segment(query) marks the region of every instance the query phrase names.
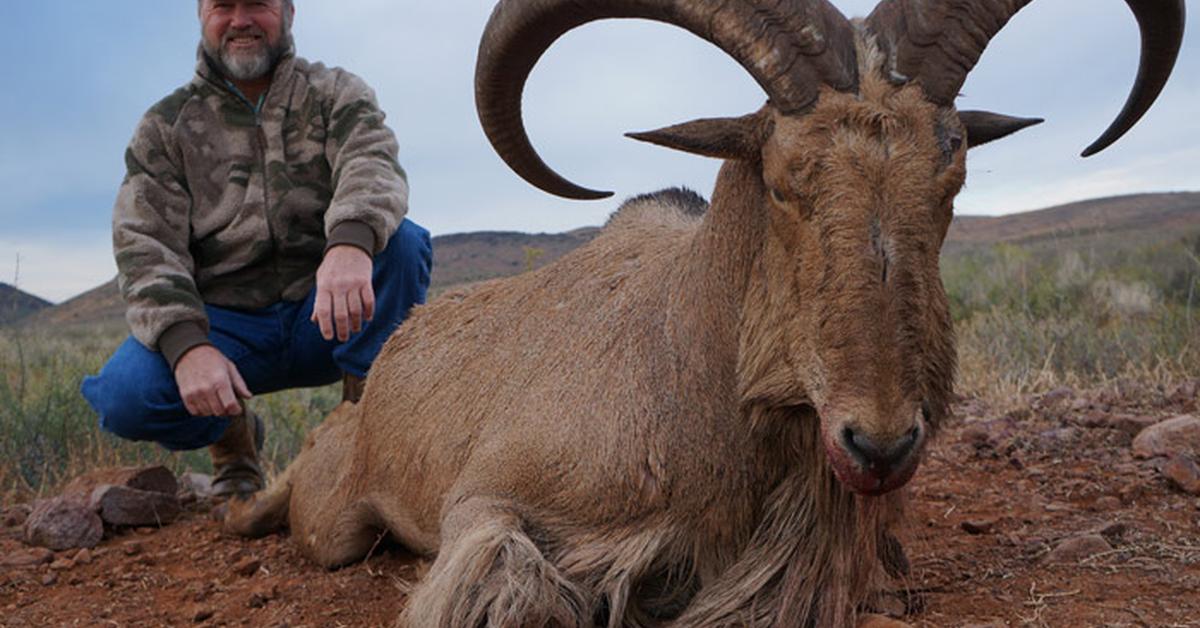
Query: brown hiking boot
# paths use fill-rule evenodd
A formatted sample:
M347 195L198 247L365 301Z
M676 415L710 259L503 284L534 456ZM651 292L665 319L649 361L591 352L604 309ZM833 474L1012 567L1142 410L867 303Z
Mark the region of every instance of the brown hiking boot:
M365 378L346 373L343 378L343 401L349 401L356 404L361 399L365 386Z
M260 418L248 410L232 419L229 427L219 440L209 447L215 473L211 491L215 497L245 497L265 488L265 479L259 463L258 456L264 441L264 426Z

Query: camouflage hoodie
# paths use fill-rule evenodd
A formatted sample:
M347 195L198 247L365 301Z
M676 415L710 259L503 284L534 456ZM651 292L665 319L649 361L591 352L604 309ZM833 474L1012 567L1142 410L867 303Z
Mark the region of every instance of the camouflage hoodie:
M140 122L125 156L127 171L114 208L113 238L122 295L128 304L127 319L135 337L147 347L161 351L172 366L187 349L207 343L208 323L203 304L250 310L307 297L325 250L335 244L353 244L373 254L382 250L407 211L407 177L397 161L398 146L371 89L352 73L306 61L289 52L278 64L259 111L217 73L200 52L195 79L152 107Z

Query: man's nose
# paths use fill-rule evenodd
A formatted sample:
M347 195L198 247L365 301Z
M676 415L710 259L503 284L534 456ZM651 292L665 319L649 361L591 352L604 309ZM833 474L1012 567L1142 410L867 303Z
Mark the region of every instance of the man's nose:
M235 2L230 24L231 28L242 29L252 26L253 22L250 18L250 11L243 2Z

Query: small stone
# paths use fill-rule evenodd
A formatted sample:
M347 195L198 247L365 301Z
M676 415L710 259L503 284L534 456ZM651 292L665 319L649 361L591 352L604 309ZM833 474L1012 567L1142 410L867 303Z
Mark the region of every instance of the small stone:
M1074 441L1078 438L1079 432L1078 428L1068 427L1048 430L1040 433L1039 437L1044 444L1051 447L1060 446Z
M261 608L267 605L267 603L278 597L278 587L275 585L267 585L256 588L252 591L248 601L249 608Z
M41 583L45 586L52 586L58 582L58 576L56 572L51 571L43 575L41 579Z
M75 561L68 559L58 559L51 563L50 569L56 571L64 571L72 569L75 567Z
M93 560L93 555L90 549L84 548L78 552L74 558L75 562L79 564L90 564Z
M233 568L233 572L241 576L246 577L252 576L258 571L262 564L260 560L252 557L248 557L235 564Z
M170 523L176 519L181 511L180 503L174 492L170 493L140 490L123 486L111 485L103 485L96 488L91 495L90 502L106 523L117 526L160 526Z
M206 621L215 615L215 611L210 608L200 608L195 611L192 618L195 623L201 623Z
M1072 402L1071 407L1072 410L1078 412L1086 410L1092 406L1092 401L1085 397L1079 397Z
M122 548L123 553L127 556L133 556L137 555L141 553L143 548L140 542L130 542L125 544Z
M1016 470L1020 471L1025 469L1024 463L1018 458L1014 456L1009 458L1008 463L1010 467Z
M1105 524L1098 529L1097 533L1111 543L1116 544L1128 531L1129 527L1126 523L1118 521L1113 521Z
M1135 437L1144 430L1160 422L1160 418L1147 415L1113 415L1110 424L1112 428L1118 430L1127 434L1131 437Z
M997 619L991 619L986 621L983 623L977 623L965 624L960 628L1007 628L1008 625L1003 620Z
M1200 467L1189 456L1177 455L1172 457L1162 470L1163 475L1169 479L1173 486L1191 495L1200 495Z
M1103 536L1093 534L1075 537L1063 541L1046 556L1046 563L1077 563L1091 556L1111 550L1111 546Z
M964 443L972 446L979 450L991 446L990 436L986 428L978 424L967 426L961 433L961 439Z
M991 533L994 528L995 521L977 520L975 521L964 521L960 523L960 528L967 533L971 535L981 535Z
M173 473L165 467L159 466L114 468L95 470L75 478L63 491L63 496L74 496L85 500L99 487L105 485L119 486L144 491L168 494L174 496L178 491L179 485Z
M25 523L32 509L29 505L21 504L3 509L1 518L3 527L10 528L20 527Z
M1115 496L1109 495L1098 498L1094 504L1094 509L1098 511L1105 512L1119 510L1122 506L1121 500Z
M88 548L96 546L103 537L103 523L94 511L74 501L62 498L41 501L35 507L25 523L25 538L28 543L58 551L77 548Z
M1074 397L1076 392L1071 388L1067 387L1061 387L1044 394L1040 400L1041 407L1051 407L1056 406Z
M181 491L189 493L199 498L204 498L211 497L213 478L209 475L192 472L188 472L183 474L180 478L180 487Z
M1141 431L1134 440L1133 445L1134 456L1143 459L1160 456L1169 457L1177 454L1200 455L1200 419L1191 415L1182 415L1155 424Z
M40 547L28 548L30 549L21 550L0 554L0 566L7 567L23 567L36 566L51 563L55 556L53 552L45 548Z
M1184 405L1194 404L1200 392L1200 380L1194 379L1183 382L1177 386L1170 396L1168 400L1173 403Z

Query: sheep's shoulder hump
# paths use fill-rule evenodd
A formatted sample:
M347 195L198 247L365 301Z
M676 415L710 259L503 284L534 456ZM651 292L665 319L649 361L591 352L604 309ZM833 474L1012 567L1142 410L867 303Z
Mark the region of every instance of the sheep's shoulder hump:
M633 197L625 201L609 219L605 227L606 232L628 228L663 227L686 228L699 222L710 207L708 203L702 196L689 189L675 187Z

